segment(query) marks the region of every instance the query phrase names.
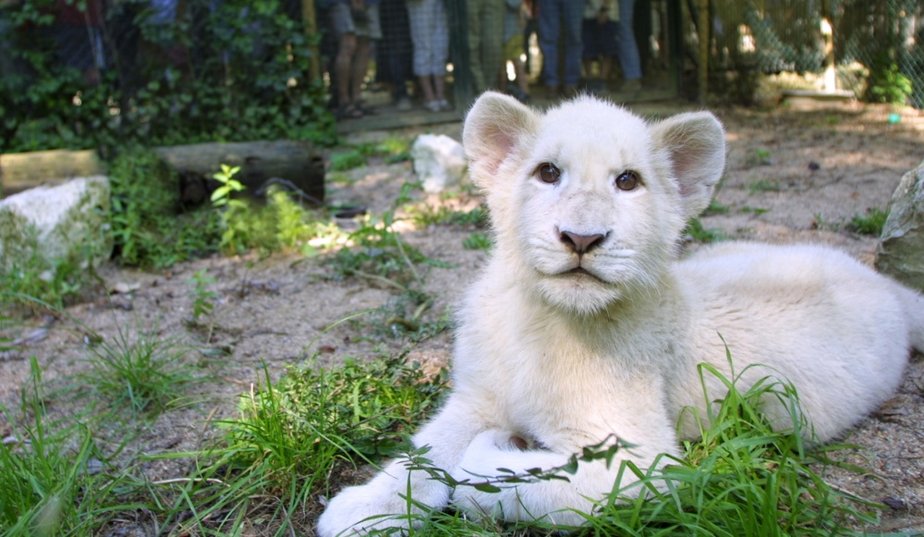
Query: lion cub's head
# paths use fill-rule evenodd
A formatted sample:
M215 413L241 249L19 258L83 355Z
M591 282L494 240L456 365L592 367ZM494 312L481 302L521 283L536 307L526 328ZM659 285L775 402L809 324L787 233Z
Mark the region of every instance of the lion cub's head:
M682 114L651 124L616 105L590 97L581 97L541 114L506 96L489 92L477 99L465 122L463 140L474 182L486 191L497 243L496 253L517 279L549 303L575 313L593 314L638 292L649 294L662 280L686 222L707 207L714 188L723 173L725 148L723 127L709 112Z

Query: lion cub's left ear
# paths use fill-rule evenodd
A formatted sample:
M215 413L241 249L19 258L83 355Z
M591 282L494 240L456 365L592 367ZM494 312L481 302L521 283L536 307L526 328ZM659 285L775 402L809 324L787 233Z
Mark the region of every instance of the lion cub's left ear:
M463 131L463 145L470 162L470 172L475 183L482 187L489 187L500 166L515 149L523 137L533 135L537 127L538 117L536 113L512 97L494 92L485 92L477 100L466 116Z
M677 114L652 126L652 137L656 147L667 152L670 159L673 174L678 182L683 203L684 215L685 219L690 219L700 214L709 204L716 186L723 174L725 163L725 140L723 127L713 114L706 112Z

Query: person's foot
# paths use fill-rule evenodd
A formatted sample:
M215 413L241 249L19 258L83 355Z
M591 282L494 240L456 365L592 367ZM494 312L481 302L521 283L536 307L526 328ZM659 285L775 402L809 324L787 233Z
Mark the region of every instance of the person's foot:
M437 102L438 108L441 111L447 111L451 109L452 107L448 102L446 99L439 99L435 102Z
M639 93L642 89L642 84L640 79L628 79L623 82L619 89L620 93L634 94Z
M424 102L424 108L432 112L438 112L441 110L440 105L438 100L432 100Z
M363 117L363 111L354 104L349 103L339 106L335 114L336 119L344 120L345 119L358 119Z
M566 84L562 89L561 93L561 97L566 99L575 98L578 94L578 89L576 85L570 84Z

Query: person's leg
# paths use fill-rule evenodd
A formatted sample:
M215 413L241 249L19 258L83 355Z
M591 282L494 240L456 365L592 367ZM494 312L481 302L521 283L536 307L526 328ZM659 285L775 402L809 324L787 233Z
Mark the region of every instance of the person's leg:
M557 90L560 83L558 72L558 48L560 16L558 10L559 4L557 0L537 0L538 16L538 32L540 49L542 53L542 71L544 83L551 89Z
M351 104L351 68L356 51L357 45L357 40L355 34L350 33L346 33L341 36L335 63L335 68L338 102L341 108L343 108Z
M565 44L564 49L564 73L563 80L565 87L571 90L575 90L580 79L582 47L581 31L583 22L584 0L573 0L564 3L561 13Z
M635 0L619 0L619 59L625 81L636 81L640 80L642 76L638 48L633 29L633 14Z
M356 39L356 51L353 60L351 72L350 76L351 80L350 90L351 102L355 103L359 103L361 99L362 86L367 73L371 50L371 42L369 38L365 36L358 36Z
M431 108L436 98L431 80L431 76L427 75L417 77L423 95L425 108Z
M418 78L429 75L429 68L431 52L431 44L432 39L431 30L431 22L424 2L408 2L407 7L411 38L413 46L413 73Z

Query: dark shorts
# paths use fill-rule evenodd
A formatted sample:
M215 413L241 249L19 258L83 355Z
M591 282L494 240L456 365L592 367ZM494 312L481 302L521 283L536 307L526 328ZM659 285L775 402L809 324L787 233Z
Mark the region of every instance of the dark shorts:
M582 27L583 52L582 57L585 59L594 59L604 57L616 58L618 55L618 26L616 22L610 21L601 24L595 19L584 19Z

